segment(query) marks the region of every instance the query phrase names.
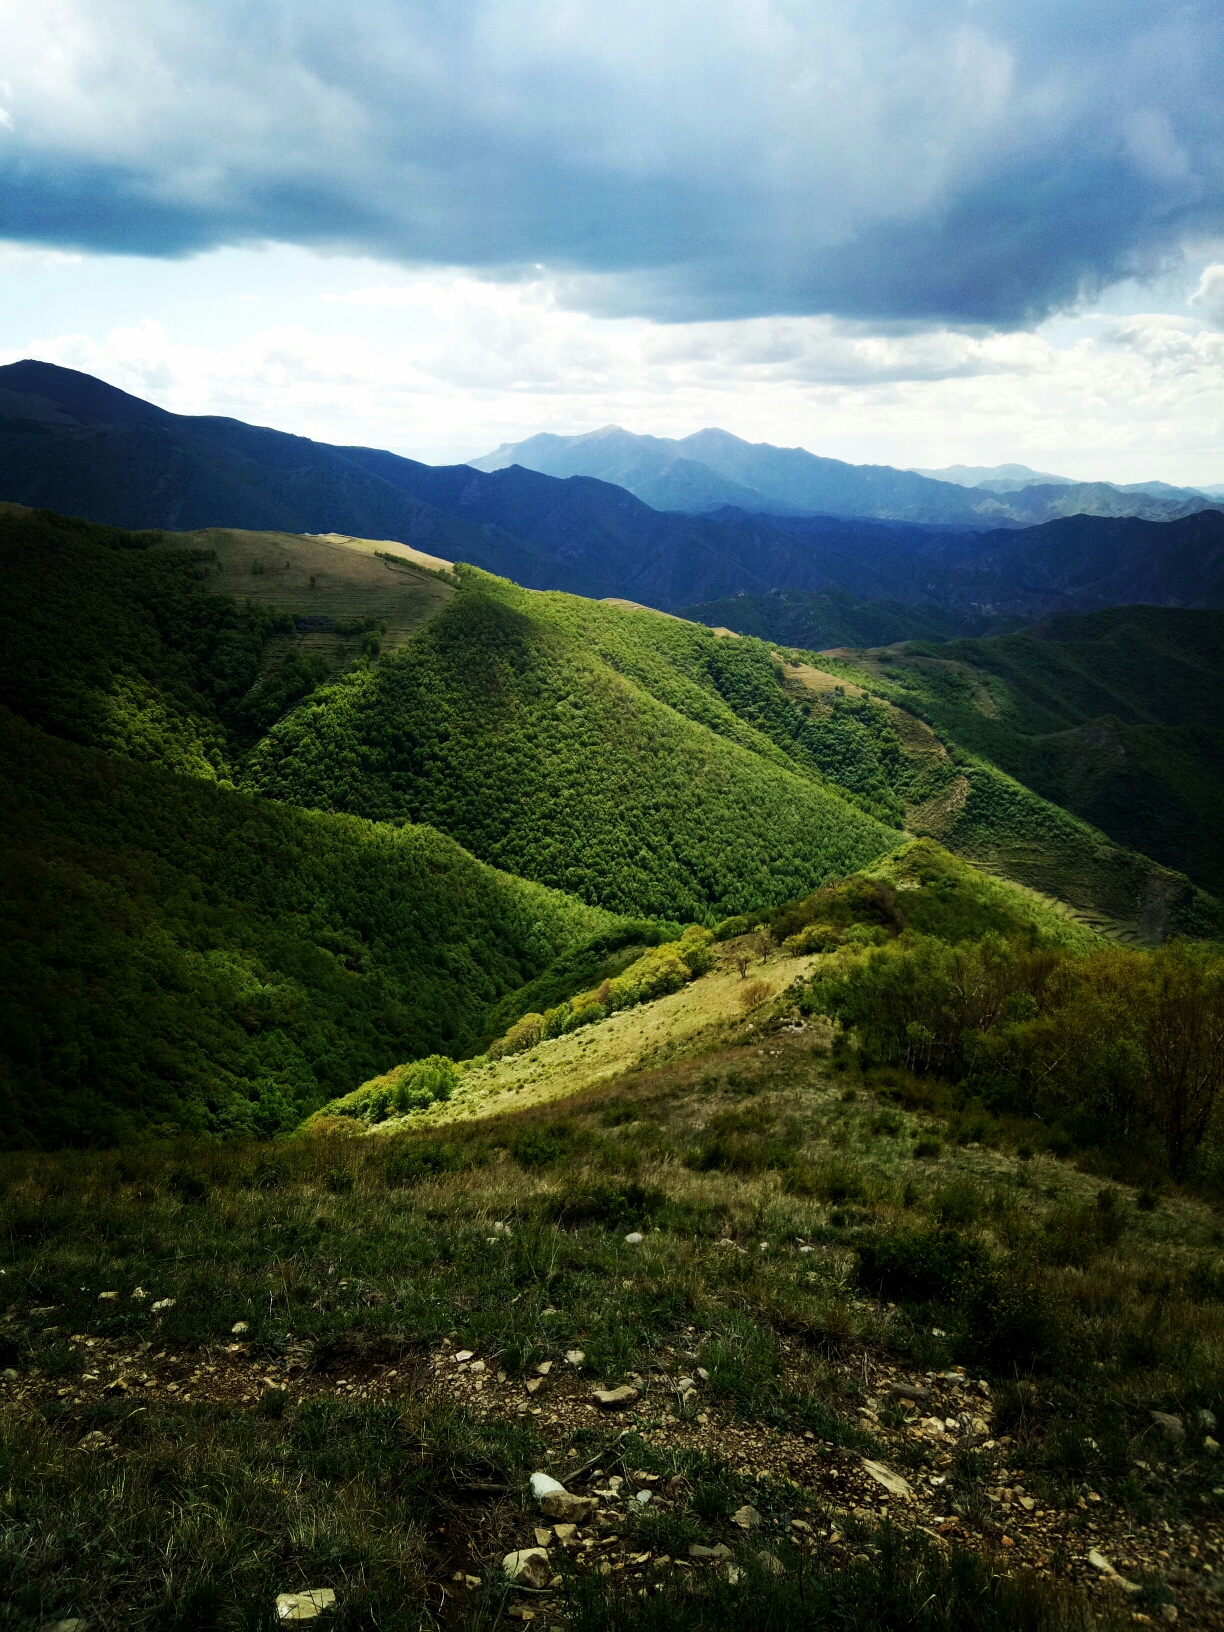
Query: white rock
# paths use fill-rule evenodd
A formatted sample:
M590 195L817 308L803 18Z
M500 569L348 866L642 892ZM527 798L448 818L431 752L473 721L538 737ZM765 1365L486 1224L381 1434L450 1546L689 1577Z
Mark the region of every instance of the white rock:
M635 1500L639 1505L644 1507L651 1502L653 1493L648 1489L643 1489L636 1493Z
M731 1516L731 1522L741 1528L746 1530L758 1527L762 1523L760 1513L751 1505L745 1504Z
M553 1573L546 1550L540 1546L509 1553L503 1558L502 1567L505 1574L513 1582L537 1588L546 1587Z
M151 1306L151 1312L158 1313L163 1311L175 1305L176 1299L172 1297L168 1297L155 1301Z
M232 1335L240 1335L249 1331L249 1324L244 1321L238 1321L231 1328Z
M597 1507L598 1503L594 1498L575 1495L568 1492L565 1487L545 1472L532 1473L530 1483L532 1494L545 1514L558 1520L573 1523L581 1520Z
M565 1494L565 1486L548 1474L542 1471L537 1471L530 1476L530 1486L533 1497L538 1501L549 1495L560 1493Z
M639 1244L645 1239L641 1232L634 1231L627 1234L624 1239L627 1243L634 1244Z
M474 1358L474 1351L464 1349L457 1351L453 1357L454 1361L460 1363L469 1361Z
M486 1369L486 1363L482 1360L476 1360L471 1363L469 1370L473 1374L478 1374L483 1373Z
M580 1349L572 1349L566 1352L565 1358L568 1363L576 1367L581 1366L585 1360L585 1352Z
M1088 1555L1088 1562L1101 1573L1104 1578L1128 1593L1135 1593L1143 1590L1140 1586L1128 1580L1119 1574L1111 1563L1097 1549L1092 1549Z
M536 1368L537 1372L540 1376L546 1376L551 1372L553 1361L545 1361L538 1364Z
M335 1593L333 1589L318 1588L278 1594L276 1601L277 1617L283 1621L301 1621L313 1619L335 1604Z
M900 1497L911 1498L913 1494L912 1489L905 1479L882 1463L864 1458L862 1465L870 1477L892 1494Z
M145 1289L138 1285L131 1293L131 1298L137 1301L144 1300L147 1296Z
M119 1293L116 1291L106 1291L99 1294L99 1301L117 1301L119 1298Z

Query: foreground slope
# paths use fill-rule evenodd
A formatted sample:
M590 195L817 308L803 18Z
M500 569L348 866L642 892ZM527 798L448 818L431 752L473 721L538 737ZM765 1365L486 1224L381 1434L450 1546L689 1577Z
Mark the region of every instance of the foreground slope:
M774 953L751 973L777 985L774 999L744 1007L737 972L704 976L736 994L728 1013L567 1099L396 1136L158 1144L111 1154L9 1155L0 1165L1 1449L13 1522L0 1535L0 1591L21 1631L87 1611L104 1625L181 1628L271 1625L278 1594L322 1588L340 1627L476 1626L531 1615L575 1632L962 1632L1082 1632L1140 1624L1219 1625L1215 1564L1224 1542L1215 1423L1223 1409L1224 1291L1218 1224L1218 1142L1184 1186L1163 1167L1152 1098L1097 1124L1104 1146L998 1103L997 1081L946 1080L916 1058L901 1069L825 1021L826 979L793 984ZM895 866L896 901L914 902L928 972L994 969L1004 980L906 995L974 1006L998 1041L1041 1026L1030 990L1053 950L942 942L965 878L922 847L920 879ZM1185 955L1113 952L1064 963L1071 975L1186 968ZM905 935L889 946L820 956L835 978L914 961ZM1081 1051L1109 1058L1112 1015L1088 1004ZM565 1485L572 1514L543 1511L531 1483L540 1472ZM1108 1103L1118 1084L1107 1070L1091 1086ZM104 1524L105 1547L74 1544Z

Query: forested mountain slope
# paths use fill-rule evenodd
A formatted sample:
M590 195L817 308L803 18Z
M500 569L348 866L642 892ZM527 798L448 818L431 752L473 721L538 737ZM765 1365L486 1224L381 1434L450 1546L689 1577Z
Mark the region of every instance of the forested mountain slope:
M782 900L882 854L899 836L886 822L903 814L879 766L879 744L849 718L814 725L780 693L767 653L718 638L700 626L560 595L538 595L466 568L460 593L400 655L322 688L274 728L250 755L244 784L264 795L315 807L433 822L488 861L620 911L707 920L764 900ZM836 778L882 819L847 801L825 775Z
M795 899L894 850L905 825L1144 938L1219 932L1219 907L1180 877L1123 848L922 720L886 664L836 673L672 617L522 589L472 568L433 574L407 560L280 535L141 536L11 508L0 516L0 692L5 734L4 1039L12 1141L108 1140L148 1127L273 1130L397 1060L470 1046L498 1001L551 968L593 970L615 940L664 933L624 918L706 921ZM217 590L246 584L286 596L287 608Z
M273 1133L400 1058L461 1051L488 1008L576 944L615 927L608 914L482 865L439 832L305 812L58 739L0 709L0 813L5 833L0 918L0 1144L109 1144L144 1132Z
M854 669L949 740L987 758L1042 795L1089 821L1119 842L1179 869L1216 894L1224 890L1224 617L1217 612L1133 606L1056 620L999 637L904 646L853 655Z

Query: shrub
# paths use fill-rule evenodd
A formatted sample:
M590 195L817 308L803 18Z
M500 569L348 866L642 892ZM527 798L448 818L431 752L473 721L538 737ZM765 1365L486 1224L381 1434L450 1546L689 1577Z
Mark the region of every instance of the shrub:
M664 1204L665 1198L659 1190L646 1188L635 1182L617 1184L600 1180L570 1182L558 1192L542 1197L539 1205L542 1216L549 1221L570 1225L589 1223L615 1227L647 1219Z
M967 1273L985 1262L982 1245L954 1230L933 1231L899 1230L880 1234L859 1245L858 1283L878 1297L897 1302L947 1301L957 1290Z
M783 951L794 958L811 953L826 953L835 950L842 942L840 931L828 924L813 922L794 934L787 936L782 943Z
M493 1060L526 1051L539 1043L544 1033L544 1016L537 1013L530 1013L521 1017L502 1038L491 1044L488 1050L488 1057Z
M380 1165L386 1186L409 1188L426 1179L465 1171L483 1164L487 1157L486 1147L461 1145L452 1142L430 1141L408 1141L389 1134L385 1142L391 1146Z
M757 1007L772 995L772 986L767 982L758 980L748 984L740 994L739 999L741 1006L745 1011L749 1011Z

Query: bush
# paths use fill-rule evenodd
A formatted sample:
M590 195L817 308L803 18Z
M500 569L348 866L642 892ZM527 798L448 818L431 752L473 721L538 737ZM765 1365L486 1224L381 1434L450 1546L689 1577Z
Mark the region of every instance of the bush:
M646 1220L664 1204L665 1198L662 1192L644 1187L634 1182L619 1184L598 1180L571 1182L557 1193L544 1196L540 1202L540 1213L546 1220L566 1225L597 1224L614 1227Z
M894 1302L946 1302L955 1294L967 1274L986 1262L982 1245L958 1232L942 1229L938 1231L899 1230L882 1234L859 1244L858 1284L875 1296Z
M530 1013L521 1017L502 1038L492 1043L488 1050L488 1057L493 1060L523 1052L537 1045L544 1035L545 1016L537 1013Z
M745 1011L749 1011L757 1007L768 999L772 994L773 987L767 982L759 980L750 983L740 992L739 997L740 1005Z
M839 930L828 924L813 922L795 934L786 937L782 943L783 951L794 958L811 953L826 953L835 950L842 942L842 936Z
M487 1160L487 1152L484 1146L470 1146L438 1141L410 1142L389 1134L384 1141L391 1147L380 1165L384 1182L390 1188L409 1188L427 1179L470 1170Z

